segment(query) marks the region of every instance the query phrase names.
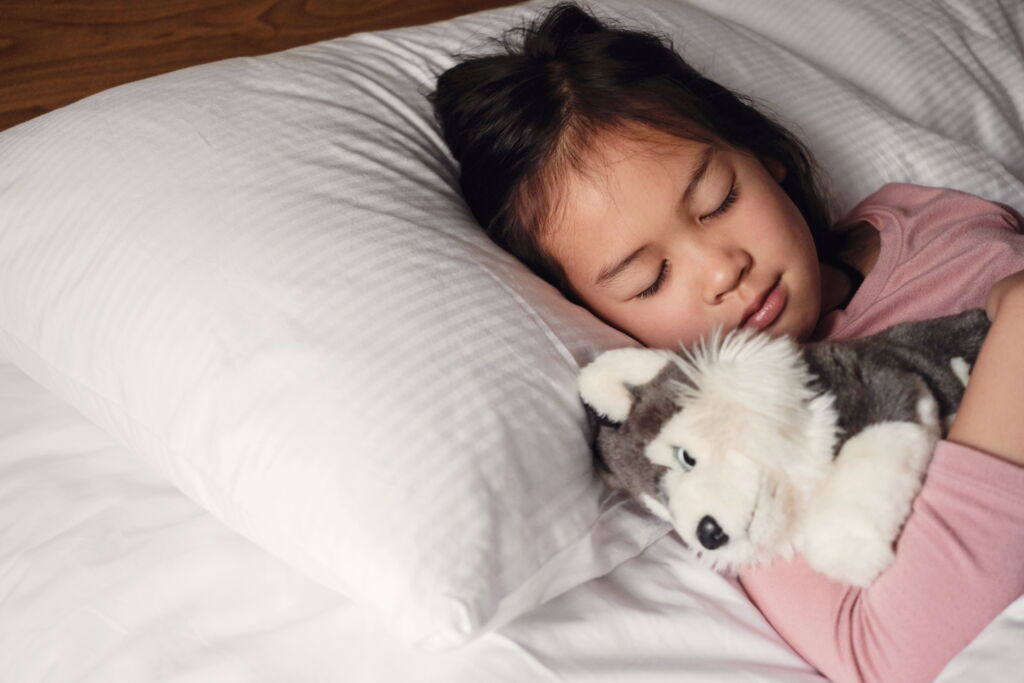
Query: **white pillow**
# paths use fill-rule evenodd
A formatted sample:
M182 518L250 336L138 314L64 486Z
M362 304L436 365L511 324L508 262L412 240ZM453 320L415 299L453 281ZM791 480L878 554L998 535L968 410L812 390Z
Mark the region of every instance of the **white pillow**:
M615 567L662 534L602 489L593 471L585 417L573 387L579 364L598 348L630 342L557 294L485 238L457 194L456 171L434 126L425 94L445 62L439 43L458 48L441 29L362 35L263 57L219 62L116 88L1 134L0 145L0 351L135 450L221 520L329 586L373 606L406 641L452 645ZM458 24L462 30L495 33L511 21L515 10Z
M405 640L434 645L457 644L615 566L664 533L600 487L592 473L585 419L575 392L575 371L594 351L631 342L567 301L486 240L457 196L455 167L445 151L423 96L456 50L471 50L533 11L520 7L472 15L432 26L358 35L273 55L214 63L114 89L0 134L0 351L134 449L220 519L324 583L372 606ZM604 0L596 8L672 35L694 64L725 84L760 97L797 128L834 176L842 209L891 180L947 185L1020 206L1019 115L1000 99L1022 89L993 87L991 97L936 97L936 93L976 93L989 73L1010 84L1022 81L987 36L1000 35L998 5L979 2L974 31L951 37L950 20L921 2L894 6L886 0L821 0L813 14L792 0L739 5L710 0L696 2ZM913 35L888 30L894 25L920 26Z

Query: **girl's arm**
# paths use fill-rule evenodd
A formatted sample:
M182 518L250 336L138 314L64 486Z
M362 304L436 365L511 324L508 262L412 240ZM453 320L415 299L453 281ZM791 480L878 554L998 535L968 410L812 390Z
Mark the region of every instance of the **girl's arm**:
M894 563L867 590L838 584L811 569L801 558L742 573L741 580L750 597L789 644L833 682L868 681L911 683L933 681L947 663L1009 604L1024 593L1024 322L1024 272L999 281L988 298L987 312L994 321L975 365L949 439L939 443L921 491L899 539Z
M989 295L986 309L992 324L973 369L958 413L948 435L949 440L986 452L1019 465L1024 465L1024 332L1024 270L995 283Z

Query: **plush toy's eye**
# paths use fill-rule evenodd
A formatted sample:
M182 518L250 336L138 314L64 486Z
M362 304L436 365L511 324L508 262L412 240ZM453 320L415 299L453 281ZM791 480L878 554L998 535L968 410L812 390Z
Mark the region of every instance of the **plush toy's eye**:
M673 453L674 457L684 471L688 471L695 467L696 463L695 459L690 456L685 449L679 446L673 446Z

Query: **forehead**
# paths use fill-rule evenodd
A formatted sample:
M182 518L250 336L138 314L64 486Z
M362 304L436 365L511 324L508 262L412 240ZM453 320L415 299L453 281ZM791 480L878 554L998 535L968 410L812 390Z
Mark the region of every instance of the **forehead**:
M551 210L540 238L544 248L563 265L590 266L606 258L610 249L624 248L642 238L643 232L656 218L657 212L668 210L665 203L681 191L689 173L699 162L709 143L680 138L652 129L635 127L630 129L604 131L595 135L577 161L562 170L555 185Z

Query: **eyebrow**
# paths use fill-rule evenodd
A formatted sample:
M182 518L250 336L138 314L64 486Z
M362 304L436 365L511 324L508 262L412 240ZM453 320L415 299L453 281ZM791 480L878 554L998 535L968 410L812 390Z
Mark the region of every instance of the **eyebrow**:
M682 196L682 202L688 203L699 185L705 177L715 152L715 147L711 145L707 145L698 164L691 172L687 187Z
M619 262L602 270L594 283L599 286L606 286L639 258L649 245L645 244L632 252Z
M680 204L688 203L699 185L705 177L716 150L713 145L706 145L699 161L690 173L686 189L681 197ZM621 260L602 269L595 281L596 286L606 286L637 260L650 245L645 244L632 252Z

